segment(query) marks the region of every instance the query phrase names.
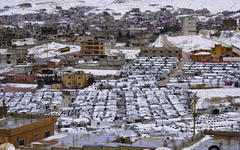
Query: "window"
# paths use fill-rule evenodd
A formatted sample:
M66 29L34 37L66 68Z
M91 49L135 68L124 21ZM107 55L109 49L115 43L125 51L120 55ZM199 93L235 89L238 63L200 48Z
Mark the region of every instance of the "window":
M155 53L157 51L154 50L151 52Z
M19 146L24 146L25 144L24 139L20 139L22 140L19 140Z
M231 48L227 48L228 53L229 51L233 51L232 50Z
M7 61L7 64L11 64L11 61Z
M168 53L171 53L171 51L168 51Z
M45 134L45 138L49 137L50 135L50 131L46 131Z

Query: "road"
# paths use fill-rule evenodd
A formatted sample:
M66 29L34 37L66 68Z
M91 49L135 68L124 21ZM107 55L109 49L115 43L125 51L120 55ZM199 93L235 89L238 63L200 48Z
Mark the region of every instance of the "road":
M174 69L172 71L169 75L168 77L163 80L159 81L158 85L160 86L158 87L165 87L168 82L171 76L172 77L176 77L178 75L178 71L182 69L185 63L189 61L189 59L190 53L182 52L182 59L178 64L178 66ZM166 36L164 35L160 35L162 36L163 46L166 47L176 47L173 43L169 42Z

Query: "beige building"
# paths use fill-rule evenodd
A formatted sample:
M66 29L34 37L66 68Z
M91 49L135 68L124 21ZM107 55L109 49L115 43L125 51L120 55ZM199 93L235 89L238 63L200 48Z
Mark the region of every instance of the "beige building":
M65 71L61 77L62 81L64 87L70 89L81 89L87 86L88 79L88 75L86 74L82 71L70 72L72 71L67 71L66 73Z
M81 51L84 57L85 56L99 56L108 55L110 54L111 44L111 43L104 40L85 40L87 41L82 41L81 44Z
M40 140L50 136L54 135L54 124L57 120L57 117L37 116L17 114L13 114L1 120L0 121L0 144L5 143L11 143L16 147L29 145L32 142Z
M146 56L159 57L176 57L180 59L182 58L182 49L175 47L145 47L141 48L141 51L139 55L141 56L145 56L148 57Z

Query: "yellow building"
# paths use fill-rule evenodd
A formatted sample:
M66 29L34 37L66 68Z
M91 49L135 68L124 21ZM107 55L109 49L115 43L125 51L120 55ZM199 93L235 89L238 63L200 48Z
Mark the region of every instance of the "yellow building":
M110 42L107 42L103 40L85 40L87 41L82 41L81 44L81 51L84 56L99 56L106 55L110 54L110 50L111 46Z
M78 71L76 72L64 72L62 76L61 75L62 82L64 87L70 89L81 89L87 86L88 79L88 75L86 74L82 71Z
M211 50L211 55L214 57L238 57L239 55L233 51L233 47L225 47L219 44L216 44L214 49L213 47Z
M192 51L190 57L193 60L198 61L202 61L219 60L223 60L224 57L239 57L239 53L238 55L233 49L233 47L225 47L219 44L216 44L214 48L212 48L209 50L205 50L203 49Z
M15 114L11 114L11 116L5 118L0 120L0 144L5 143L11 143L16 147L29 145L32 142L40 140L50 136L54 135L54 124L57 120L57 118L56 117L52 117L33 115Z

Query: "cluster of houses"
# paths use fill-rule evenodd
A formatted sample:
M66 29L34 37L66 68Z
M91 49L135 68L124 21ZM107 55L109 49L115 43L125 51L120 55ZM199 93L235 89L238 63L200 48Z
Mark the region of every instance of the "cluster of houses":
M233 47L226 47L219 44L216 44L215 47L210 49L211 50L205 49L195 50L191 52L190 58L194 61L223 61L224 59L225 58L240 57L240 53L239 50Z
M142 13L139 8L134 8L125 14L111 13L107 10L98 14L93 13L94 7L78 7L65 10L56 5L57 12L53 14L48 14L45 9L41 9L39 13L19 15L0 16L0 60L1 66L0 79L2 84L11 83L38 84L38 90L26 92L14 92L0 93L0 116L6 117L6 113L17 113L58 116L58 119L54 118L47 121L46 133L41 133L41 137L47 137L53 134L53 125L56 121L57 129L62 132L73 131L78 133L99 134L105 134L129 138L133 141L143 137L184 138L193 135L193 117L191 108L193 93L187 89L239 87L240 69L239 60L240 52L236 47L226 47L218 45L211 49L193 50L190 55L192 61L185 64L175 77L169 77L170 73L177 68L183 57L182 49L173 46L151 47L150 43L154 42L160 34L179 35L196 35L200 29L239 30L238 17L227 19L223 16L230 16L238 12L225 12L215 17L206 9L196 10L182 8L175 11L170 5L155 12L148 11ZM231 119L231 115L225 114L214 118L210 115L197 115L198 131L205 129L226 129L230 127L234 130L238 129L238 118ZM98 70L115 69L121 73L115 79L105 77L101 80L94 81L97 77L80 70L89 68ZM123 45L119 48L130 50L138 49L140 53L133 59L128 59L124 53L112 53L113 48L119 50L118 44ZM28 136L13 142L17 146L22 146L31 143ZM159 80L169 80L165 88L159 88ZM31 2L18 5L22 8L31 7ZM53 47L47 47L41 52L43 45L53 42ZM55 48L54 42L62 44L62 48ZM51 89L41 89L47 85L51 85ZM38 52L28 52L34 47ZM209 18L202 22L201 17ZM205 126L210 124L214 121L215 125ZM47 54L39 58L40 54ZM226 120L226 125L221 123ZM49 56L48 53L55 54Z
M183 68L178 73L179 77L174 77L169 80L168 86L174 86L179 87L181 86L185 88L200 88L198 89L205 88L217 88L222 87L220 88L227 87L239 87L239 76L240 78L239 71L239 64L237 63L196 63L190 62L186 64L185 64Z

